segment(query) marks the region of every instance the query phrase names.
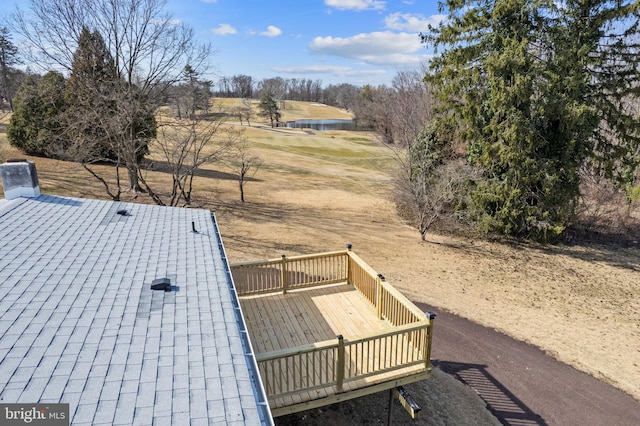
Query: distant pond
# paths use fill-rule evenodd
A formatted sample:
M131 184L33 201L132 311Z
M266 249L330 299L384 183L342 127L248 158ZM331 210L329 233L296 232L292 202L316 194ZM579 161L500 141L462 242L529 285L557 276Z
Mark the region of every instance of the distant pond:
M308 119L300 120L278 123L277 127L300 128L308 128L316 130L357 130L354 120L332 119L324 119L320 120Z

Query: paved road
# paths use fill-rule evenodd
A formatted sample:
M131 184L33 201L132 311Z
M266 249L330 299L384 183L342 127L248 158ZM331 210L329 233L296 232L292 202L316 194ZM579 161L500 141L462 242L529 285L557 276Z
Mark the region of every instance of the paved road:
M640 403L627 394L611 386L556 360L536 347L516 340L463 318L423 304L416 303L422 310L436 312L432 357L435 365L472 387L484 400L494 415L505 425L622 426L640 426Z

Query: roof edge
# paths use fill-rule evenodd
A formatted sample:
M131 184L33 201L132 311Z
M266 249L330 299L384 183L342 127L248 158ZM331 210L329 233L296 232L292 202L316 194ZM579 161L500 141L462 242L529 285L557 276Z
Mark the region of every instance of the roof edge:
M220 233L215 213L211 211L211 216L215 233L221 253L230 292L234 309L236 313L236 317L247 363L253 384L254 394L262 424L265 425L274 426L273 416L271 412L265 389L263 385L254 351L249 338L248 329L246 325L233 279L225 248Z

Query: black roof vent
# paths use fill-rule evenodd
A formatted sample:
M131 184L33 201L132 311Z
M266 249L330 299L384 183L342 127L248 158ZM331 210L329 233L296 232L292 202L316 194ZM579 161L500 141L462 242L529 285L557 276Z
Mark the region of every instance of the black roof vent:
M117 209L117 214L123 216L127 216L129 215L127 210L125 209L119 209L118 211Z
M171 290L171 282L169 278L161 278L152 281L151 288L153 290L163 290L166 292L170 292Z

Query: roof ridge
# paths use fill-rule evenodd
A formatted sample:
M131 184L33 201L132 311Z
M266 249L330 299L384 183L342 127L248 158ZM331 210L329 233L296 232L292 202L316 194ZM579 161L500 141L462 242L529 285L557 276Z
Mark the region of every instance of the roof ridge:
M6 214L12 210L16 207L28 201L28 199L27 198L19 197L21 198L11 199L13 200L0 199L0 217L1 217Z

